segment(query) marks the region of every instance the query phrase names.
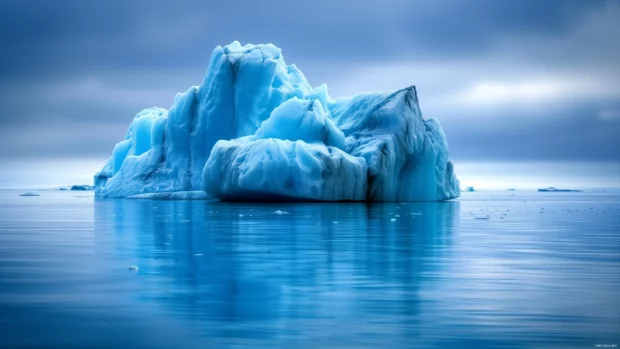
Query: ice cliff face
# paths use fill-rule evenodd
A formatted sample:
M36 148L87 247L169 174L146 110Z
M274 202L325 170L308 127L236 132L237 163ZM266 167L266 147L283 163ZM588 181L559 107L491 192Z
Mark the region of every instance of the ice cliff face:
M313 89L299 69L284 62L280 49L272 45L244 45L234 42L226 47L217 47L214 51L203 83L176 97L170 111L158 108L146 109L135 116L124 140L115 146L112 156L102 170L95 175L96 195L106 197L126 197L138 194L203 190L211 197L227 200L408 201L444 200L459 197L459 185L448 157L446 139L436 119L423 120L414 86L391 93L362 94L351 98L330 99L325 85Z

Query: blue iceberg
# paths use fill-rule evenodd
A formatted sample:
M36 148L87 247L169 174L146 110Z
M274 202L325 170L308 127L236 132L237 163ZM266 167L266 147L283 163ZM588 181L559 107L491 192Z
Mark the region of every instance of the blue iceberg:
M414 86L391 93L367 93L348 98L331 99L324 84L313 89L296 65L286 65L279 48L272 45L244 45L234 42L229 45L215 48L202 84L176 96L171 109L147 108L135 116L124 139L115 146L112 155L101 171L95 175L95 194L102 197L126 197L152 193L167 193L203 190L209 197L226 200L271 201L432 201L452 199L460 196L459 184L448 156L446 138L437 119L423 119Z

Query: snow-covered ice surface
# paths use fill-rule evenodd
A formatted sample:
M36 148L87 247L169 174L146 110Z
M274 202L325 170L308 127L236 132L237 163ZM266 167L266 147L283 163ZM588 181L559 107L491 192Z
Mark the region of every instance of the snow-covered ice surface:
M212 53L210 64L202 84L177 95L169 111L159 108L145 109L134 118L124 139L114 147L112 156L95 178L95 194L104 197L127 197L141 194L204 190L208 196L225 200L342 201L430 201L451 199L459 196L459 184L448 158L448 146L439 122L434 118L424 119L419 107L416 90L413 86L390 93L367 93L348 98L331 99L324 84L313 89L296 65L286 65L279 48L272 45L244 45L235 42L224 47L218 46Z

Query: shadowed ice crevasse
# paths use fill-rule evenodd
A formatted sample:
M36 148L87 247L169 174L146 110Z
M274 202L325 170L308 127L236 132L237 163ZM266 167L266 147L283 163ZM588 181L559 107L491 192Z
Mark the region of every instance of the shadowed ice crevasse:
M169 111L159 108L145 109L135 116L124 139L115 146L112 155L101 171L95 175L95 194L101 197L127 197L141 194L204 190L209 197L225 200L344 201L431 201L452 199L459 196L459 185L448 157L448 148L445 136L438 121L432 118L424 119L419 107L416 90L413 86L390 93L366 93L347 98L331 99L324 84L313 89L296 65L286 65L279 48L272 45L244 45L234 42L229 45L215 47L203 83L177 95Z

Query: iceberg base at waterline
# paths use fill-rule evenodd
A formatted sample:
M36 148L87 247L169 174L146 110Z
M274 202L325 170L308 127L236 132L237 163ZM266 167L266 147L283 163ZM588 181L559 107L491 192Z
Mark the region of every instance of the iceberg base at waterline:
M137 199L160 200L212 200L204 191L180 191L178 192L168 192L150 193L138 194L127 197L129 199Z

